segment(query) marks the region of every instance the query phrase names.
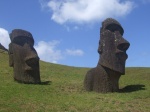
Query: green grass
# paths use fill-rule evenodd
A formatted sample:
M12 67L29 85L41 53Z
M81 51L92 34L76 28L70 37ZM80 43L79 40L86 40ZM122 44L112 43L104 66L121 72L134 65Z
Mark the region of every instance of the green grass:
M84 77L86 73L89 68L72 67L55 64L47 63L40 60L40 68L42 84L40 85L26 84L22 84L18 83L13 80L13 69L8 66L8 53L0 51L0 91L0 112L149 112L150 110L150 68L126 68L126 75L122 76L119 83L121 91L120 93L110 93L104 94L92 92L86 92L83 87L83 83Z

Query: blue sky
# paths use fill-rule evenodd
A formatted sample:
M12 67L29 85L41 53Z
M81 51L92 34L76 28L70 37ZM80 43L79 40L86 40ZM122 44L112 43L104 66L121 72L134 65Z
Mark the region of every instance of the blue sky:
M61 64L70 66L89 67L95 67L97 64L99 58L99 54L97 52L101 22L105 19L109 17L113 18L119 21L123 28L125 32L123 37L130 42L130 47L127 52L128 56L126 63L126 67L150 67L150 30L149 26L150 24L150 0L108 0L110 1L102 0L0 0L0 43L4 45L7 49L10 42L9 33L14 29L23 29L31 32L34 38L35 42L35 47L41 60L49 62Z

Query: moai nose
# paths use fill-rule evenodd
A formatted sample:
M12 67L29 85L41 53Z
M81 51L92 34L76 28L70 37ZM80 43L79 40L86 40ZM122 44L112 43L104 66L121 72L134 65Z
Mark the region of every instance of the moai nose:
M126 51L129 47L130 46L129 42L122 37L117 46L118 49L122 51Z

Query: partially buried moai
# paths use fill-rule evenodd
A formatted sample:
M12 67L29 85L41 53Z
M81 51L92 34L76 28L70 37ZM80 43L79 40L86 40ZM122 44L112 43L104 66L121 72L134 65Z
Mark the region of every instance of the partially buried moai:
M36 51L33 46L34 45L34 41L33 37L31 33L27 31L19 29L14 29L10 35L11 43L9 45L9 66L14 68L14 80L15 80L22 83L30 83L37 84L41 82L40 80L39 63L39 58Z
M100 54L100 58L96 67L88 71L85 77L84 82L84 86L87 91L94 91L103 93L110 92L115 92L119 90L119 84L118 84L120 76L125 74L125 62L128 57L127 53L126 55L126 50L128 49L130 45L128 41L123 38L123 35L124 31L122 27L119 22L114 19L110 18L108 18L102 22L102 26L100 30L100 39L99 43L98 52Z

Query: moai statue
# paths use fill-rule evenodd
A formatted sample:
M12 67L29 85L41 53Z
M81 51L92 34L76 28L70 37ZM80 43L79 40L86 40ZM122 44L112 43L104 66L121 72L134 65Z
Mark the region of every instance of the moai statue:
M11 43L9 45L9 66L14 68L14 80L15 80L22 83L30 83L37 84L41 82L40 80L39 63L39 58L36 51L33 46L34 45L34 41L33 37L31 33L27 31L19 29L14 29L10 35Z
M129 42L122 37L124 32L123 28L122 27L119 22L111 18L108 18L102 22L102 26L100 30L100 39L99 43L98 52L100 54L100 58L96 67L88 71L85 77L84 82L84 86L87 91L94 91L103 93L110 92L115 92L119 90L119 84L118 84L120 76L125 74L125 62L128 57L127 53L126 55L126 50L128 49L130 45Z

